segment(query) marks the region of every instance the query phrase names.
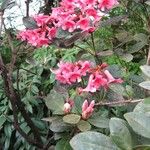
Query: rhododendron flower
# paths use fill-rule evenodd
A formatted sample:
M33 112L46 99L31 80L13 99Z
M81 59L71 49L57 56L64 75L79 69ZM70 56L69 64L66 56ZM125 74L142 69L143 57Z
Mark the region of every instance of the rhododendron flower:
M124 81L120 79L115 79L108 70L104 70L108 65L104 63L103 64L94 68L91 68L89 71L89 73L91 73L89 77L88 84L86 88L80 88L82 87L78 88L78 90L79 94L83 92L92 92L92 93L97 91L98 90L102 87L104 87L106 89L108 88L110 83L121 83Z
M99 4L99 8L104 11L105 9L109 9L108 10L113 8L114 6L118 4L118 1L116 0L98 0Z
M79 82L81 81L81 77L86 75L86 73L88 70L89 68L90 70L90 63L87 61L83 62L81 61L74 63L70 63L66 62L66 63L61 61L58 65L59 68L56 70L50 70L56 75L56 79L62 83L67 84L71 84L77 82L75 81Z
M22 38L22 40L27 40L28 42L29 43L33 45L33 46L40 47L44 45L48 45L50 41L46 38L45 39L44 31L42 34L40 29L35 29L33 30L28 30L20 32L21 33L17 36Z
M104 73L106 76L109 84L110 83L122 83L124 81L121 79L115 79L108 70L105 70Z
M75 29L75 22L73 21L65 21L62 26L63 31L64 30L68 30L69 32L73 32Z
M99 22L101 19L105 14L100 10L110 9L118 3L117 0L62 0L60 3L59 7L53 8L52 7L52 12L50 16L41 14L34 17L35 22L36 21L38 28L42 32L38 33L33 33L36 34L31 37L31 36L30 32L28 30L24 31L24 35L20 33L19 37L23 40L25 40L34 46L38 46L39 47L43 45L47 45L53 42L53 38L54 39L56 34L55 34L59 27L60 29L66 30L70 32L74 32L77 29L81 30L81 32L86 31L87 33L94 32L95 30L98 26Z
M90 20L87 18L84 18L80 19L77 23L77 27L81 29L82 30L87 30L88 29L90 24Z
M56 35L57 29L54 27L50 28L47 28L48 32L48 38L51 40L56 37Z
M98 21L100 18L100 17L97 12L94 8L89 8L87 9L86 10L86 14L89 18L90 16L90 18L93 22L94 20Z
M46 15L36 15L38 16L34 16L34 20L38 23L36 24L40 27L41 26L47 25L45 24L49 23L50 19L50 16Z
M107 79L102 76L101 74L97 73L93 74L90 75L87 87L83 89L81 88L78 89L79 93L86 92L92 92L92 93L97 91L100 87L104 87L107 83Z
M82 119L86 120L87 119L91 116L94 110L95 101L93 101L95 100L91 101L90 105L86 99L82 105Z

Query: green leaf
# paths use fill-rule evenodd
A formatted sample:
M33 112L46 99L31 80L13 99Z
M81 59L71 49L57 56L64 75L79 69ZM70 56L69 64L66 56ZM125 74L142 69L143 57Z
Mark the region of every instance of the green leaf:
M150 78L150 66L146 65L142 65L144 66L140 66L140 68L145 75Z
M4 127L4 133L7 138L10 138L13 130L12 127L12 125L8 124L7 123Z
M24 122L20 125L20 127L27 135L29 133L31 129L30 128L27 124L28 123Z
M150 102L148 105L148 99L144 100L144 101L137 104L133 111L135 112L142 113L143 113L150 116ZM150 100L150 99L149 98L149 100Z
M32 118L33 123L42 131L43 130L46 128L46 124L44 123L45 122L37 118Z
M134 39L137 41L140 41L146 44L148 43L148 38L149 38L146 34L140 33L134 35Z
M117 78L122 77L123 69L122 71L121 67L115 64L114 65L110 65L108 68L109 72L113 75L113 77Z
M111 137L113 141L117 146L123 150L132 150L132 140L131 135L126 125L126 122L124 120L117 118L111 118L110 123L109 121L110 133Z
M143 103L146 104L148 104L150 107L150 97L146 97L148 98L145 98Z
M125 88L127 96L130 98L132 98L134 94L133 88L129 85L128 86L127 84Z
M85 99L84 99L80 96L76 96L74 99L74 106L72 110L72 112L76 113L80 113L81 115L82 111L82 105Z
M130 46L129 52L132 53L138 52L140 50L146 45L144 42L139 42L137 43L131 47Z
M32 18L34 17L23 17L23 20L22 18L24 26L29 29L34 29L38 28L36 21Z
M101 128L109 128L109 120L110 119L99 116L96 116L92 117L89 119L88 120L90 123L96 127Z
M117 40L121 41L119 42L124 42L124 41L128 36L128 32L124 31L122 31L117 34L116 35Z
M31 89L34 94L38 94L39 90L37 86L33 85L32 84Z
M125 91L124 87L120 84L111 84L109 88L116 93L120 95L123 95Z
M72 127L68 124L63 122L62 118L58 118L54 120L53 120L50 126L50 130L52 130L54 132L62 132L70 130L70 127Z
M150 5L150 0L147 0L145 3L148 5Z
M50 76L50 83L54 83L55 81L55 74L52 73Z
M124 51L124 49L118 48L117 49L116 48L114 52L125 61L128 62L129 62L133 59L133 55Z
M150 150L150 145L138 145L135 147L134 148L133 150Z
M51 111L52 109L53 114L64 114L63 110L64 106L64 97L60 94L54 90L53 91L52 89L50 93L45 100L47 108L48 107Z
M145 81L143 82L142 82L138 85L145 89L150 90L150 81Z
M55 147L55 150L72 150L72 149L69 143L69 140L65 138L64 138L59 141L57 143Z
M81 119L77 125L78 129L83 132L87 131L91 129L91 125L86 121L82 120Z
M92 150L119 150L119 149L116 145L115 146L112 142L110 138L103 134L96 132L90 131L86 131L88 132L83 132L76 135L71 139L70 143L73 149L76 150L87 150L85 149Z
M121 55L120 56L124 61L128 62L132 61L133 57L133 55L128 53L124 53Z
M12 0L4 0L1 5L1 8L0 8L3 12L5 9L10 9L17 4L16 3L16 2Z
M56 117L50 117L46 118L42 118L41 120L48 122L52 122L54 120L58 118Z
M66 123L73 124L77 124L80 120L81 116L74 114L69 114L63 117L63 121Z
M6 120L6 119L2 114L0 117L0 129L1 129Z
M56 35L57 38L65 38L71 34L66 30L63 30L60 28L58 28Z
M147 138L150 138L150 127L149 129L150 121L150 117L146 115L143 113L133 112L129 112L131 113L126 113L124 116L128 122L129 124L135 132Z

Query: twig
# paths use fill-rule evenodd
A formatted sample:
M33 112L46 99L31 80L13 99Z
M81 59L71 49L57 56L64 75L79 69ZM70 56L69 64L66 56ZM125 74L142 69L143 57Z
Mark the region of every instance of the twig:
M7 74L8 78L10 79L8 85L9 83L9 87L11 90L10 94L14 94L16 97L15 96L16 104L17 106L25 120L31 129L31 130L33 133L35 138L38 142L42 144L42 139L41 141L40 135L38 129L34 124L30 117L26 111L24 107L24 105L21 101L21 99L18 93L14 91L13 86L13 85L11 77L12 79L12 75L15 63L16 63L17 55L17 49L15 49L13 44L11 36L9 30L8 32L5 26L5 25L4 23L4 28L6 32L8 40L12 53L11 64L9 70L9 72Z
M52 7L53 9L55 0L44 0L45 5L44 6L44 15L49 15L52 11Z
M10 101L12 106L13 113L14 119L14 126L17 131L30 143L40 148L42 148L43 147L41 143L40 142L30 138L20 127L18 121L17 112L18 108L19 108L21 107L17 105L18 100L17 98L17 94L15 92L14 87L13 89L11 78L8 72L8 71L5 66L3 62L3 60L0 54L0 67L1 75L3 79L4 83L4 87L6 95Z
M93 49L96 54L95 42L94 41L94 37L93 33L91 33L91 37L93 48Z
M11 74L11 76L14 68L14 67L17 57L17 49L15 49L12 41L13 41L12 37L11 36L10 31L7 30L5 24L3 23L5 31L8 41L10 47L12 52L12 55L10 65L10 66L9 70L10 68L9 73Z
M77 45L73 45L76 47L85 51L88 51L89 54L94 55L90 50L86 49L83 48Z
M10 101L12 106L13 113L14 119L14 127L20 134L20 135L26 139L26 141L40 148L41 148L43 147L39 144L41 143L39 143L35 140L30 138L20 127L18 121L17 110L17 106L16 106L14 101Z
M29 17L29 6L30 0L26 0L25 2L26 6L26 17Z
M51 145L52 141L54 138L54 136L53 136L46 142L48 143L44 146L43 150L48 150L48 149Z
M4 12L2 11L0 11L0 36L1 36L3 24L3 18Z
M150 66L150 47L149 47L147 60L147 65Z
M95 106L109 106L118 105L131 104L141 102L145 99L141 99L135 100L130 99L130 100L117 101L113 102L104 102L106 103L102 102L96 103Z
M29 70L24 68L19 68L25 71L34 75L38 75L37 74Z
M18 93L20 93L19 86L19 69L21 68L17 68L17 75L16 79L17 89Z

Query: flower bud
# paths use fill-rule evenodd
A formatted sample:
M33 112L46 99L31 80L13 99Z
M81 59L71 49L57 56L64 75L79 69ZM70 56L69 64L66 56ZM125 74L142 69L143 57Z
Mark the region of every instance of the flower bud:
M64 113L68 114L68 112L69 114L71 110L71 106L67 101L64 105Z
M94 110L95 101L94 100L92 101L91 102L89 105L87 100L85 100L82 106L82 119L86 120L87 119L91 116Z

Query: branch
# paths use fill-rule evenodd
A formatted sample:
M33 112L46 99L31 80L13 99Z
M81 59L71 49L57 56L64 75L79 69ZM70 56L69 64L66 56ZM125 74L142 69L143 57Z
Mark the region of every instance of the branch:
M14 101L11 100L10 102L11 102L13 112L14 120L14 128L19 132L22 137L26 139L27 142L32 144L40 148L42 148L42 145L35 140L30 138L20 127L18 121L17 110L17 106L16 106Z
M95 106L108 106L119 105L130 104L142 102L144 99L133 100L131 99L129 100L120 101L108 102L104 102L106 103L102 102L96 103Z
M54 136L53 136L46 142L48 143L44 146L43 150L48 150L48 149L51 145L52 141L54 138Z
M14 119L14 126L17 131L30 143L40 148L42 148L43 147L41 143L40 142L30 138L20 127L18 121L17 111L20 106L18 108L16 104L17 100L17 97L12 86L12 82L8 72L3 62L3 60L0 54L0 67L1 75L3 79L4 83L4 87L6 95L10 101L12 106L13 113Z
M33 133L35 138L38 142L42 144L42 139L41 141L40 135L38 129L34 124L30 117L26 111L20 97L18 93L14 90L12 81L11 77L12 79L12 75L15 63L16 63L17 55L17 49L14 48L14 47L10 33L6 28L4 24L4 26L7 36L8 40L12 53L11 64L9 70L10 71L6 74L9 80L8 85L10 90L11 90L9 94L8 93L8 97L10 93L11 94L15 95L15 98L16 104L22 115L25 120Z
M54 0L44 0L45 5L44 8L44 13L43 11L44 15L49 15L52 11L53 6L54 8Z
M10 47L12 52L12 55L10 65L9 72L12 76L12 73L14 68L15 62L16 64L17 54L17 49L15 49L12 41L14 40L12 39L10 31L6 29L6 27L4 23L3 23L5 31L8 41Z
M149 47L147 59L147 65L150 66L150 45Z
M2 11L0 11L0 38L1 36L3 24L3 18L4 12Z
M26 17L29 17L29 6L30 0L26 0L25 2L26 6Z

